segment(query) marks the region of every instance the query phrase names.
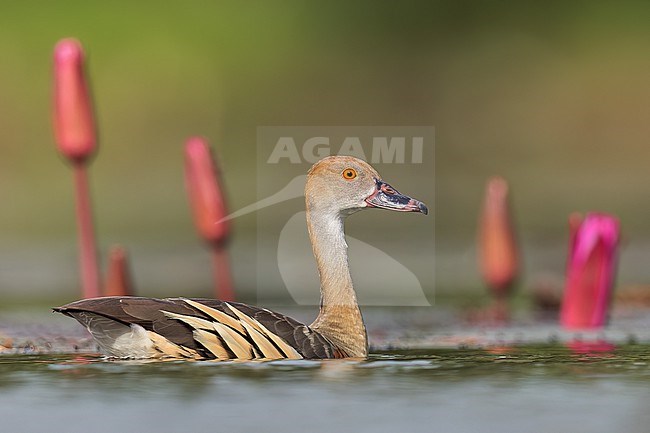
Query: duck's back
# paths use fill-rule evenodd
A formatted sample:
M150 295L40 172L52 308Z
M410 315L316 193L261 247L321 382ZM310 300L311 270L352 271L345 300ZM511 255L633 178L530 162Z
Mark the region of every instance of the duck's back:
M209 299L194 299L176 298L160 299L136 297L106 297L82 300L53 309L74 318L87 328L104 353L110 356L125 358L162 358L167 357L197 359L310 359L343 358L347 355L317 332L305 325L284 315L265 309L234 302L227 302Z

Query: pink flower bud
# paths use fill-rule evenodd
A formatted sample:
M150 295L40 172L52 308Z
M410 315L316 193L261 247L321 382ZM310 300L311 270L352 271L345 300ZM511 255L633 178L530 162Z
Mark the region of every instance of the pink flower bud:
M91 98L89 93L84 70L84 54L80 43L74 39L63 39L57 43L54 52L54 106L53 119L55 136L59 151L72 162L79 163L83 162L93 153L96 144L95 129Z
M519 267L518 250L508 202L508 184L502 177L494 177L488 180L484 201L479 223L479 258L481 271L484 279L493 292L498 296L503 296L507 294L517 276Z
M187 140L185 146L185 167L186 185L193 213L195 224L199 233L207 242L217 245L225 242L229 234L229 222L224 218L228 215L223 191L221 186L219 173L207 143L202 137L192 137Z
M115 246L110 249L108 270L105 287L105 296L132 296L134 293L130 271L128 263L128 257L126 251L120 246Z
M603 214L588 214L577 228L572 228L571 241L568 260L566 282L560 318L562 325L567 328L597 328L605 325L610 302L616 269L617 251L619 239L619 222L615 217Z

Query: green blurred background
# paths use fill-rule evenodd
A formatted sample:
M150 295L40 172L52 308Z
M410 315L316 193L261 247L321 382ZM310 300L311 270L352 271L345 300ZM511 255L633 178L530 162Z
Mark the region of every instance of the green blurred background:
M194 232L185 200L182 169L182 142L188 135L206 135L219 153L233 210L256 200L256 128L261 125L434 125L436 129L436 184L421 186L435 196L435 248L436 294L482 293L474 249L477 213L486 177L499 173L511 182L514 207L526 264L523 293L543 279L562 282L568 214L573 211L601 210L620 216L625 237L619 280L622 285L650 282L650 221L648 172L650 119L650 3L629 1L525 2L442 1L367 2L260 1L250 2L188 1L179 2L127 1L1 2L0 17L0 287L4 300L73 299L78 293L71 173L54 149L50 120L51 54L57 39L70 36L79 37L87 51L100 132L100 151L91 169L99 241L103 254L111 244L120 243L129 248L139 293L147 295L209 295L210 278L209 257ZM232 244L236 277L247 293L254 293L250 257L255 245L255 215L238 219ZM410 237L414 229L405 223L402 228Z

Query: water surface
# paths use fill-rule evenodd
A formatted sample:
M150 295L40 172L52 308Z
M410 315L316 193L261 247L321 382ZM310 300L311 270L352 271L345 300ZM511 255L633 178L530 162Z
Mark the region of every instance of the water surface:
M0 355L0 419L6 432L58 431L65 432L164 432L187 431L247 432L256 431L320 432L343 431L403 432L416 431L465 432L493 431L506 432L564 431L579 432L647 432L650 419L647 408L650 402L650 347L643 345L626 345L612 351L600 348L575 352L561 346L514 348L505 347L483 350L443 349L376 353L367 361L177 362L110 361L96 355Z

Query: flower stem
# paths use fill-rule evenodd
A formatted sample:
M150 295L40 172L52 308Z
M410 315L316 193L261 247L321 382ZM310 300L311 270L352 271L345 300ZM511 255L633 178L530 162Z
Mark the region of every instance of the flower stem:
M229 256L226 248L222 245L217 245L212 247L213 264L214 270L215 290L217 299L225 301L234 301L235 297L232 283L232 279Z
M80 272L83 297L85 298L100 297L99 275L96 246L94 234L91 204L86 166L82 163L77 163L73 166L76 201L76 212L78 232L79 258Z

